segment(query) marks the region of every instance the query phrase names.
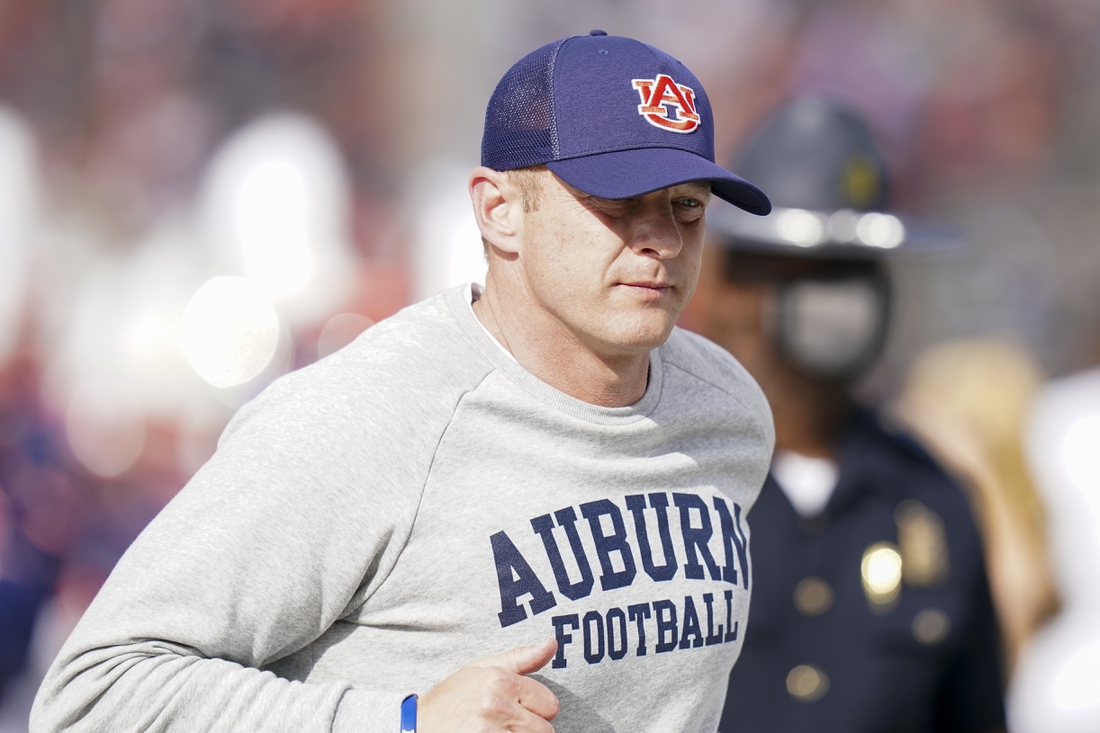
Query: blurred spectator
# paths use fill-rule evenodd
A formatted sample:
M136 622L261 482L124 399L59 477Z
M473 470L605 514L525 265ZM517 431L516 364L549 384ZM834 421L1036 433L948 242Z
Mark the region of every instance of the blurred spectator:
M43 603L52 595L64 554L71 548L82 511L83 496L66 463L61 431L44 417L35 399L38 392L38 366L32 352L24 347L0 369L0 528L0 633L0 700L8 683L23 670L36 617Z
M767 480L749 516L754 551L752 614L740 656L731 673L720 732L753 733L812 730L857 733L956 731L991 733L1004 727L999 639L979 539L962 492L912 440L857 403L852 387L878 357L888 331L891 289L884 262L893 252L920 249L922 238L890 213L890 181L886 163L871 130L856 111L832 100L801 95L780 106L741 152L733 169L759 182L774 204L772 215L754 221L716 205L707 212L712 241L696 300L701 332L732 352L759 382L772 407L776 429L776 451Z
M1052 382L1040 394L1027 428L1026 451L1036 484L1046 505L1051 556L1062 604L1061 613L1031 639L1021 655L1010 696L1010 717L1013 733L1086 733L1100 730L1100 370L1094 369Z
M1011 670L1025 643L1057 608L1057 597L1047 560L1043 509L1031 481L1022 446L1023 433L1043 377L1029 355L1019 347L996 339L947 342L927 351L913 366L894 410L968 490L984 539L992 594L1005 636L1007 669Z

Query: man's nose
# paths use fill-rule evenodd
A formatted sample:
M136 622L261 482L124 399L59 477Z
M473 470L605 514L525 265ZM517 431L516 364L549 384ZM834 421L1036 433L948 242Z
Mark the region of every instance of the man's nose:
M666 192L662 191L647 195L647 199L632 227L630 245L637 253L661 259L676 257L683 247L683 238L680 225L676 218L672 201Z

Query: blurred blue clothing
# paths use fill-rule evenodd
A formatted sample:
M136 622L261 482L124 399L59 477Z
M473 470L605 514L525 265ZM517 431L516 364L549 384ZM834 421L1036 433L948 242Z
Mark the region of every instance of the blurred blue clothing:
M56 428L43 420L35 405L0 397L0 489L7 497L0 504L0 511L7 511L11 532L0 545L0 701L4 698L6 688L25 668L36 622L41 607L53 594L62 563L58 556L39 547L24 531L23 525L33 504L38 516L49 518L54 527L64 526L64 508L57 503L56 484L51 482L50 470L60 473L62 462L60 449L63 439ZM23 384L17 395L22 398L35 393L34 389Z
M8 682L16 677L23 669L27 660L34 623L41 604L49 594L48 589L40 585L25 585L5 580L0 580L0 701L4 696L4 692Z
M19 675L26 665L35 622L42 605L52 594L61 561L37 549L17 531L3 554L3 577L0 577L0 700L2 700L8 683Z
M849 423L838 454L839 480L824 512L810 519L800 517L771 475L750 515L753 568L751 609L743 649L731 675L719 733L911 733L991 731L1004 727L1000 640L986 576L981 542L962 490L909 437L887 432L873 415L859 411ZM902 582L896 600L876 604L865 589L861 563L868 548L882 541L916 554L945 550L946 572L935 582ZM899 537L899 505L921 507L925 525L907 538Z

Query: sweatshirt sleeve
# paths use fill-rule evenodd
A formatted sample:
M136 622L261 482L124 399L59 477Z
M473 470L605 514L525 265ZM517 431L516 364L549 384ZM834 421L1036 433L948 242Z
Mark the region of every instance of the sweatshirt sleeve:
M223 731L393 733L399 729L400 692L354 690L349 683L312 684L282 679L263 667L310 644L337 620L356 609L386 577L407 539L416 511L427 463L439 435L398 418L408 406L382 400L373 415L356 390L301 378L300 372L284 378L240 412L227 429L214 456L153 521L126 552L64 646L40 688L31 714L30 731Z

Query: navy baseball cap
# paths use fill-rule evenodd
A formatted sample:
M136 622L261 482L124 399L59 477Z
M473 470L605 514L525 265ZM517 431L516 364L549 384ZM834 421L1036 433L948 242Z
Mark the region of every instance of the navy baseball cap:
M713 115L702 84L682 63L656 48L629 38L593 31L587 36L573 36L545 45L519 60L501 79L488 103L482 146L482 165L500 172L543 163L559 178L585 193L604 198L627 198L692 181L709 181L715 195L752 214L765 215L772 209L768 198L759 188L714 163Z

